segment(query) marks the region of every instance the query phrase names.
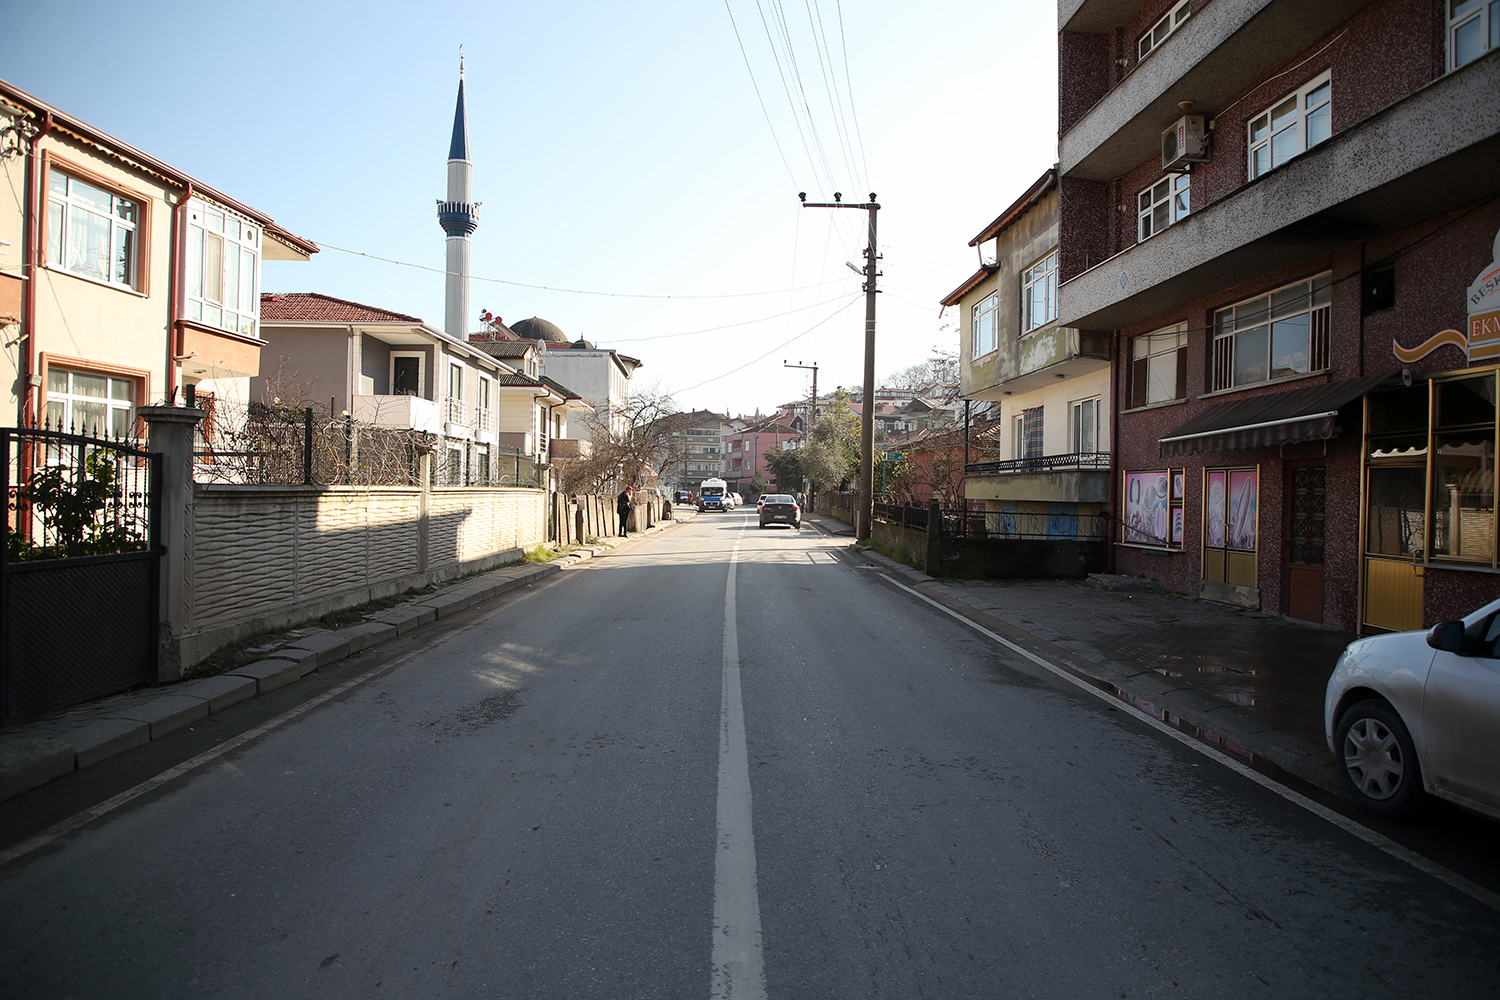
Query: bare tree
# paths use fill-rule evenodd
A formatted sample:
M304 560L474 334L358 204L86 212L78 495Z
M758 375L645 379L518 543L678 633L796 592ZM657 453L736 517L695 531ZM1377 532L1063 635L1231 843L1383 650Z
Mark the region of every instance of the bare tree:
M556 464L561 487L567 494L613 492L624 485L659 481L664 470L681 464L679 432L682 418L670 393L655 387L633 392L625 406L615 408L609 418L594 413L584 419L593 437L590 457L560 460Z

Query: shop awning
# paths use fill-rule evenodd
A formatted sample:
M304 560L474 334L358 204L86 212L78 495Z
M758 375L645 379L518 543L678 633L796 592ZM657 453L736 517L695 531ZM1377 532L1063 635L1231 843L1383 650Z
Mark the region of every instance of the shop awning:
M1161 454L1163 458L1198 453L1267 447L1306 441L1327 440L1338 436L1337 416L1340 408L1366 394L1393 376L1392 372L1254 397L1250 399L1213 406L1160 438Z

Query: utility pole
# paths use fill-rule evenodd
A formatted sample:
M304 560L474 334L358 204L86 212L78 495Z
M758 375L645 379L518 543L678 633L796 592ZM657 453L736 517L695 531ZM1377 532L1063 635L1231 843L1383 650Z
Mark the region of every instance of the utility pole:
M800 361L796 364L791 364L783 360L784 368L810 369L812 373L812 405L807 426L807 434L810 435L812 428L816 422L816 408L818 396L817 387L817 381L818 365L815 363L811 365L803 365Z
M874 192L870 193L868 202L863 204L843 203L839 192L834 193L834 203L807 203L805 193L798 193L804 207L864 209L868 211L868 242L865 250L866 264L862 271L866 280L863 287L866 297L865 344L863 399L864 409L861 438L861 466L859 478L858 509L855 513L856 541L865 541L871 536L873 513L873 454L875 391L875 347L877 279L879 275L876 233L879 206Z

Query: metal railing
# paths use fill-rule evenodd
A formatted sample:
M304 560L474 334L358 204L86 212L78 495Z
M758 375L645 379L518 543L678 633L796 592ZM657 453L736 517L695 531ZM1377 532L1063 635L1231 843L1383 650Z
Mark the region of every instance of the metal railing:
M966 474L972 476L984 476L1090 470L1109 470L1111 466L1111 455L1107 452L1092 452L1049 455L993 462L973 463L966 466Z

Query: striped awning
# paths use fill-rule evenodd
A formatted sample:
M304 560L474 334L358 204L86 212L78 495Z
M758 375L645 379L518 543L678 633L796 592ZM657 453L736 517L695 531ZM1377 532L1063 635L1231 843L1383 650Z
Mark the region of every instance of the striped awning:
M1258 396L1245 400L1212 406L1159 439L1163 458L1193 454L1268 447L1305 441L1328 440L1338 436L1340 429L1337 419L1340 408L1362 397L1393 376L1392 372Z

